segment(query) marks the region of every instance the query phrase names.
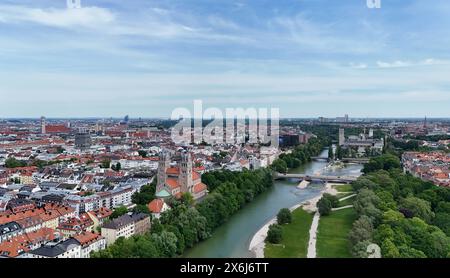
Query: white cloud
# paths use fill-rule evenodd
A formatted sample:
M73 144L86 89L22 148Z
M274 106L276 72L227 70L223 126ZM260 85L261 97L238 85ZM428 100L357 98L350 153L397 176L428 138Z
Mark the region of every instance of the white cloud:
M351 68L358 69L364 69L368 68L368 65L364 63L351 63L349 64Z
M402 61L398 60L393 62L386 62L378 61L376 65L380 68L398 68L405 67L422 66L441 65L445 65L450 64L450 61L429 58L429 59L418 61L413 62L409 61Z
M376 63L379 68L392 68L407 67L413 65L409 62L402 61L386 62L379 61Z
M233 21L227 20L221 17L217 16L213 15L215 16L209 16L208 18L208 22L213 26L218 28L225 29L238 30L239 28L239 26L235 23Z
M92 28L111 23L115 20L115 16L107 9L95 7L84 7L77 9L60 9L50 8L46 9L32 8L22 6L4 5L0 5L0 21L6 23L16 23L27 22L49 26L55 27L66 28L87 27Z

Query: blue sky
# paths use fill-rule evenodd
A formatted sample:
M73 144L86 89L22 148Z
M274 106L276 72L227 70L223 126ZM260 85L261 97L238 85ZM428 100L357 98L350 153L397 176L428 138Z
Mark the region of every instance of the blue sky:
M0 117L91 117L96 116L169 117L175 107L192 109L193 99L202 99L205 107L278 107L282 117L333 117L345 114L356 117L450 117L450 2L446 0L382 0L382 9L367 9L366 0L132 0L123 1L103 0L81 0L82 9L67 9L66 0L1 0L0 5Z

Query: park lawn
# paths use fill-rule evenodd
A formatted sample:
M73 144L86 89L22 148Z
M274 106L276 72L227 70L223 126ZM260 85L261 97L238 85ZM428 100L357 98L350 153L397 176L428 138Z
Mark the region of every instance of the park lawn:
M350 205L354 205L353 204L355 200L356 196L350 198L339 202L338 206L339 207L337 208L346 206Z
M352 192L354 191L352 185L350 184L344 184L340 185L334 185L334 188L339 192Z
M348 193L339 193L336 195L338 199L341 199L351 195L352 195L356 194L352 192Z
M356 212L353 208L349 208L333 212L328 216L323 216L320 218L317 237L317 256L320 258L352 258L349 247L348 235L357 216Z
M264 251L265 255L265 258L306 258L309 239L309 231L312 223L313 215L305 211L301 208L297 208L292 214L292 223L282 226L283 232L283 238L281 243L276 245L267 243Z

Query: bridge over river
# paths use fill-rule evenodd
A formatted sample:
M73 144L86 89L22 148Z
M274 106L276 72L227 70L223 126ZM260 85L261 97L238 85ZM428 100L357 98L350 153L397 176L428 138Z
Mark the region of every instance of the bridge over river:
M341 161L345 163L351 163L364 164L369 162L369 158L343 158L339 161ZM311 157L312 160L317 161L329 161L329 158L327 157Z
M347 184L355 181L359 178L358 177L352 176L334 176L316 175L296 174L297 173L291 174L284 174L276 172L275 171L274 178L277 179L297 179L309 181L320 181L338 183L343 183Z

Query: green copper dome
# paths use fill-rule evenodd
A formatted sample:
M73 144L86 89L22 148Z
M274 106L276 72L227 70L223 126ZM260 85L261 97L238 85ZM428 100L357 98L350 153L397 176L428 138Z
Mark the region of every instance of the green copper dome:
M166 198L171 196L171 194L166 190L164 189L162 190L155 194L157 195L154 195L158 198Z

